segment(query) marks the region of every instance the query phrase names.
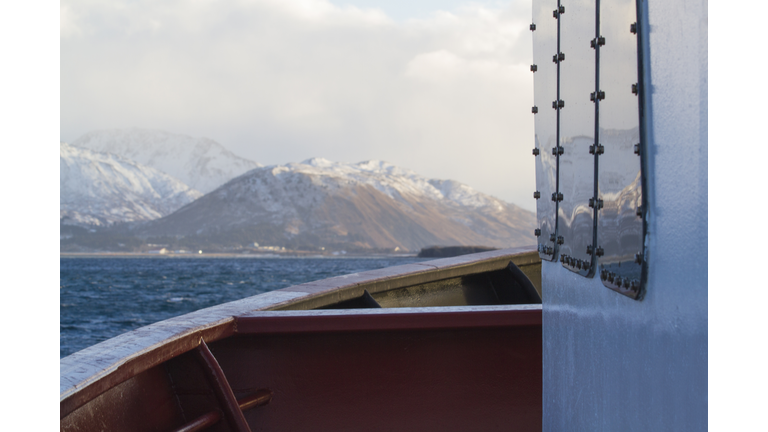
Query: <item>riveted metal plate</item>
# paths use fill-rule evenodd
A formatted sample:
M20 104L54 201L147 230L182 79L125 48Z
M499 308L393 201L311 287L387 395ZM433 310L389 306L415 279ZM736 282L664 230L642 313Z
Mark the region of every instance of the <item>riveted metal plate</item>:
M556 235L556 220L557 202L551 200L552 195L557 192L557 156L552 154L552 148L557 146L557 121L556 110L551 108L551 103L557 99L557 65L551 59L557 52L557 19L553 18L552 13L558 6L557 1L547 0L533 0L533 21L536 25L536 30L532 32L534 62L537 66L537 71L532 74L534 78L534 103L538 108L538 112L535 116L535 145L539 150L539 154L536 158L536 186L541 195L537 202L537 221L540 234L537 239L540 257L544 260L553 260L557 252L557 244L550 239Z
M635 257L643 252L643 223L636 210L642 203L641 159L635 152L635 145L640 143L638 96L633 93L633 84L638 83L637 52L637 36L630 32L630 25L636 21L636 6L633 0L601 1L601 32L606 41L600 52L600 87L605 93L605 99L600 103L599 118L599 139L604 148L604 154L599 158L598 169L599 196L603 201L603 207L598 213L597 245L603 253L598 259L600 278L605 286L633 298L639 298L642 269L642 254L639 260Z
M567 13L560 16L560 40L561 50L567 57L560 65L560 94L566 105L560 112L560 143L564 150L559 162L559 189L564 197L558 208L558 233L564 243L560 247L560 261L564 267L581 275L591 277L594 273L592 253L587 253L587 248L594 244L594 212L589 203L595 192L595 157L590 152L590 146L594 145L595 125L595 103L590 100L590 94L596 91L596 52L589 43L595 38L596 0L569 0Z

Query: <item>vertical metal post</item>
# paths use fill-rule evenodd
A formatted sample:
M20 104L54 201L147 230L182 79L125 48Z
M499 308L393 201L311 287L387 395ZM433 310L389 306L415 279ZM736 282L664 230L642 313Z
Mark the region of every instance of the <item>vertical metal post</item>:
M198 359L213 390L226 419L232 430L239 432L251 432L232 390L219 364L202 338L196 352Z

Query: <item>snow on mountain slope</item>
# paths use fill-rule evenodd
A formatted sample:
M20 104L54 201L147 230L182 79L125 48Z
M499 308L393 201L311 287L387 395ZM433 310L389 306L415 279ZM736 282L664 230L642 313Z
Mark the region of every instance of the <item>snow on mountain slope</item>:
M88 133L74 141L73 145L97 151L112 153L164 172L182 181L192 188L207 193L233 178L261 165L255 162L236 156L218 143L208 138L196 138L162 131L133 128L95 131Z
M299 163L258 168L242 175L173 214L148 224L146 235L211 235L233 230L243 233L243 240L274 244L295 239L320 246L336 243L353 243L362 248L401 248L412 250L431 245L480 245L504 247L534 244L535 214L477 191L453 180L429 180L409 171L381 161L370 161L353 164L337 163L317 158Z
M200 192L191 188L167 174L112 154L92 151L67 144L60 143L60 218L67 218L64 222L68 224L87 225L106 225L115 222L141 221L155 219L168 214L202 196Z

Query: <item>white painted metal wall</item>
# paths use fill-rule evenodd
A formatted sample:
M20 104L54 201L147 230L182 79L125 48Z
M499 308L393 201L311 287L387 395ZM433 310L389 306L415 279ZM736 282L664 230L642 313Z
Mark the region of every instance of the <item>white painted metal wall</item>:
M708 101L708 8L706 0L646 0L642 2L645 65L644 69L647 145L644 155L649 176L646 191L649 203L647 248L648 276L645 295L641 301L636 301L605 288L598 277L587 279L567 270L557 261L543 263L543 430L548 431L701 431L707 429L708 237L707 105Z

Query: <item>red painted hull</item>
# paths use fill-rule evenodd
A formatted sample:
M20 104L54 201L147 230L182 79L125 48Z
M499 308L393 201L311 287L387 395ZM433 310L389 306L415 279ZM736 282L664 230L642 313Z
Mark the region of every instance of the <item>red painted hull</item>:
M542 430L542 376L541 305L517 305L327 310L245 311L207 325L190 324L191 333L178 330L180 324L172 323L178 335L142 349L135 335L131 340L134 352L117 361L108 358L109 343L91 357L79 354L84 369L94 366L93 360L116 364L93 374L97 381L81 380L82 386L62 396L61 429L76 431L194 430L227 431L353 430L442 431ZM473 273L472 288L483 273ZM126 348L115 341L113 353ZM149 329L147 337L156 337L158 330ZM487 259L476 268L489 267ZM66 377L78 375L74 368ZM198 346L202 337L207 343ZM472 273L466 265L462 271Z

